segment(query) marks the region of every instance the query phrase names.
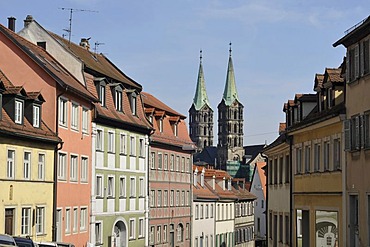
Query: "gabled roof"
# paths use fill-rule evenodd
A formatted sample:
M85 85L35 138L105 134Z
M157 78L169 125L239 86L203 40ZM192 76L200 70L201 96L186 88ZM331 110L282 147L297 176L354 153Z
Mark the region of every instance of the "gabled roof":
M316 102L317 98L316 94L296 94L295 97L294 102L296 103L297 101L304 102Z
M144 105L145 107L148 106L149 108L153 108L165 111L168 115L171 115L178 116L182 119L186 119L186 116L183 115L174 110L167 105L151 94L146 92L141 92L143 100Z
M346 47L348 47L352 44L365 37L370 33L370 16L368 16L368 17L361 21L357 24L351 28L346 31L346 35L334 43L333 46L335 47L341 44L342 44Z
M323 84L330 83L333 85L344 85L345 80L341 75L341 71L343 70L339 67L340 68L326 68L325 71L323 82Z
M97 101L97 98L92 95L86 88L55 59L47 52L42 48L28 41L12 31L0 24L0 32L4 34L7 38L17 46L34 61L58 83L61 87L66 88L68 87L68 90L85 98L92 101Z
M101 76L105 76L118 81L125 84L125 87L131 87L141 91L142 86L126 75L117 67L106 57L102 54L93 53L86 48L80 46L63 38L56 34L49 31L49 33L63 45L68 49L77 57L83 61L85 65L85 67L97 73Z
M322 88L323 84L324 76L324 74L320 74L316 73L315 75L314 84L314 88L312 88L316 91L317 91Z
M262 190L263 190L264 197L266 200L266 176L265 172L263 168L266 166L266 162L257 162L255 166L255 168L253 174L253 178L254 178L256 173L259 178L261 183ZM251 185L251 187L254 186L255 180L254 182L252 178Z

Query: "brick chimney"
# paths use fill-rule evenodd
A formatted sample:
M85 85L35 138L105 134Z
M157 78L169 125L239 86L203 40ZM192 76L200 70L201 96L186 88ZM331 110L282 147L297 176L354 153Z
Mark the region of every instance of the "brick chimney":
M27 15L26 19L24 21L24 27L27 27L33 20L33 19L32 15Z
M8 27L11 31L15 32L15 24L16 18L14 17L8 17Z

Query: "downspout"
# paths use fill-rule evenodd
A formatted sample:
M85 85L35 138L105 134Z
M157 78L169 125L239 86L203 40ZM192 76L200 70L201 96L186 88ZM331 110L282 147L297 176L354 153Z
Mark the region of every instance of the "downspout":
M54 152L54 160L53 189L53 206L52 227L52 239L53 241L57 241L57 230L56 232L57 217L56 212L57 214L57 191L58 171L58 151L62 149L63 147L63 143L62 141L60 146L55 147ZM59 136L59 97L66 93L68 90L68 86L66 86L65 91L57 95L56 110L56 121L55 132L58 138Z
M150 170L149 163L149 157L150 153L149 149L150 141L150 134L147 134L145 140L145 146L146 150L145 161L146 175L145 173L147 185L146 188L145 211L145 245L146 247L149 246L149 209L150 211L149 204L149 168Z
M293 136L287 136L287 138L289 146L289 167L290 175L289 173L290 179L290 203L290 230L290 245L293 246L294 246L293 241L293 218L294 214L293 213L293 171L292 158L293 150Z
M265 184L266 190L266 195L265 202L267 211L266 209L265 212L265 223L266 241L266 245L267 245L269 238L268 223L272 224L270 223L272 222L268 222L269 210L268 212L269 206L269 199L268 201L269 196L269 192L267 178L266 181L266 186ZM269 172L268 157L268 156L263 153L261 153L261 157L265 160L266 166L266 170L265 168L266 173L266 177L270 176Z

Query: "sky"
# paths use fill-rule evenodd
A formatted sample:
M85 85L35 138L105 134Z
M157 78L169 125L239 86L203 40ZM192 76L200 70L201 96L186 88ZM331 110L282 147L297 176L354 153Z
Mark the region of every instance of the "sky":
M345 35L345 31L369 16L370 4L368 0L345 1L339 0L187 0L36 0L29 1L19 0L6 1L0 0L0 23L7 26L7 17L16 16L16 32L23 28L23 21L27 15L32 15L36 21L48 30L61 35L68 33L62 29L69 29L70 8L74 9L72 17L72 42L79 43L80 39L91 37L90 42L93 51L97 42L97 52L104 54L127 75L143 86L143 90L152 94L175 110L186 116L194 98L199 66L199 50L203 51L202 61L207 91L211 106L215 112L214 135L217 140L217 106L221 101L225 84L230 41L232 45L232 56L239 99L244 106L244 145L269 144L277 138L279 122L284 122L283 104L294 97L296 93L313 93L314 74L324 72L325 68L335 68L341 65L346 50L342 46L334 48L332 44Z

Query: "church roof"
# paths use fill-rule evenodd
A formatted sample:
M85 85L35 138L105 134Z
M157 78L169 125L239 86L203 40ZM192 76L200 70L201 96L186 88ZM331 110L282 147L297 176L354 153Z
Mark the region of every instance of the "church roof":
M207 94L206 89L204 76L202 62L202 55L200 57L200 62L198 75L197 84L195 95L193 100L193 104L195 108L197 111L201 109L204 105L208 105L209 109L210 107L211 109ZM202 50L201 53L202 54Z
M235 78L234 72L232 59L231 54L231 46L229 52L229 57L227 74L225 87L223 95L223 101L224 99L226 105L229 106L236 100L239 102L240 102L238 96L236 87Z

